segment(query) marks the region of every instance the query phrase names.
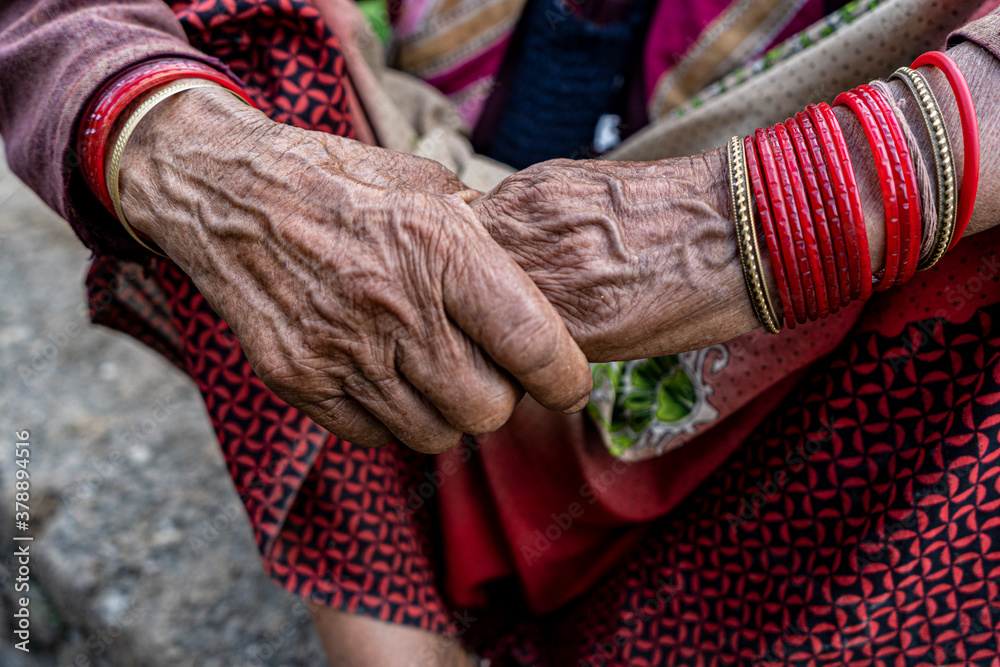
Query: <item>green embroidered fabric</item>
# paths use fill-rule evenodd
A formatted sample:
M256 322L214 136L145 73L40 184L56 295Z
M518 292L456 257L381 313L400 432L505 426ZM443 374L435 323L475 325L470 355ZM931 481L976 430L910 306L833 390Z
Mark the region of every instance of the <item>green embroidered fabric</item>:
M591 364L594 386L587 409L589 415L599 427L607 447L612 454L620 457L630 450L652 448L658 454L667 450L675 439L682 434L694 434L697 425L715 420L719 412L707 401L714 389L704 378L722 371L730 358L726 346L718 345L689 353L634 361Z
M359 0L356 4L369 23L373 31L382 44L386 44L391 36L391 29L386 0Z

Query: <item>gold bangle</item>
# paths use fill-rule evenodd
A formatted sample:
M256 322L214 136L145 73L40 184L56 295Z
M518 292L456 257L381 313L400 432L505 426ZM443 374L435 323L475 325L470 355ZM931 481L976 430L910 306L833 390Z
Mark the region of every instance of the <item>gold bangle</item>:
M753 211L750 202L750 188L745 149L740 137L733 137L728 146L727 157L730 179L730 192L739 251L741 258L744 274L754 311L767 332L774 334L779 333L783 327L777 317L771 296L762 272L762 262Z
M124 213L120 199L119 184L121 161L129 139L142 118L158 104L176 94L190 89L212 87L225 90L245 102L243 98L235 92L207 79L191 78L175 82L160 90L142 102L129 117L118 134L113 150L107 180L108 191L117 217L124 228L135 241L154 254L166 257L163 252L143 241L129 224Z
M941 108L925 77L918 71L904 67L897 70L890 78L898 78L908 87L917 101L933 146L937 181L937 203L938 223L934 242L930 252L918 265L919 270L929 269L938 262L950 246L955 230L957 215L957 199L956 168L954 155Z

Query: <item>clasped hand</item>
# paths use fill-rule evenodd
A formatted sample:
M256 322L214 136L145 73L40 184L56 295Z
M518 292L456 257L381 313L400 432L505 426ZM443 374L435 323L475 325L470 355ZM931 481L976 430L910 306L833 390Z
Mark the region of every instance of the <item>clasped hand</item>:
M740 304L739 263L712 165L694 160L674 165L549 162L513 176L481 199L438 163L276 123L215 90L194 90L163 102L137 129L124 156L121 178L123 206L133 226L150 236L190 276L210 304L232 328L259 377L278 396L333 433L362 445L377 446L395 439L421 452L438 452L455 445L462 433L481 434L502 426L525 391L550 410L575 411L585 406L591 385L588 360L631 358L697 347L750 329ZM704 280L727 286L712 295L719 307L705 309Z

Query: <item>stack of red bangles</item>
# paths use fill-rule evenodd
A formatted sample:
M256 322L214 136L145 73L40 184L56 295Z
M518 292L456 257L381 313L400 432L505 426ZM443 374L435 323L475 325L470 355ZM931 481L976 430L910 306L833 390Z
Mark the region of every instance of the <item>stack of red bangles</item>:
M197 61L180 58L161 58L142 63L127 70L106 84L93 98L82 118L77 141L84 180L105 207L116 216L126 230L140 245L157 254L163 255L149 239L137 233L129 224L122 209L118 189L120 164L127 142L138 123L154 106L175 94L195 88L218 87L227 90L245 102L251 104L239 84L222 72ZM108 142L116 128L119 133L109 153Z
M848 107L858 118L874 156L883 197L886 225L886 253L884 270L873 276L864 214L851 160L840 125L829 104L811 105L791 119L742 138L734 137L727 146L733 211L743 269L755 312L768 333L778 333L782 327L764 276L753 207L755 202L788 327L828 316L854 300L867 300L872 294L909 281L917 270L929 269L961 238L970 220L978 189L980 160L978 124L969 85L958 66L941 52L932 52L919 57L910 68L901 68L892 76L905 82L919 104L933 148L937 190L936 215L928 215L931 204L922 207L914 161L917 153L908 146L905 133L888 99L876 88L865 84L837 97L833 105ZM916 68L933 64L945 73L959 106L964 142L963 179L960 196L956 197L957 169L942 111L926 79Z

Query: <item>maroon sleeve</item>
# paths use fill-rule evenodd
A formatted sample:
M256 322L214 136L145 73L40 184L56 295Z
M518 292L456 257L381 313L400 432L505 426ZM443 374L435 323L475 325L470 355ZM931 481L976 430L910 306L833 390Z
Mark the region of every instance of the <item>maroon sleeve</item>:
M103 83L134 64L157 57L172 56L190 57L226 70L220 63L191 48L177 20L163 0L3 0L0 4L0 129L11 169L52 208L69 221L85 245L98 254L133 255L136 245L84 184L78 168L75 150L75 126L86 104Z
M970 41L989 51L996 57L1000 57L1000 9L994 9L987 14L978 19L971 22L951 35L949 39L949 45L962 41ZM984 3L984 7L991 6L995 7L998 3L993 1Z

